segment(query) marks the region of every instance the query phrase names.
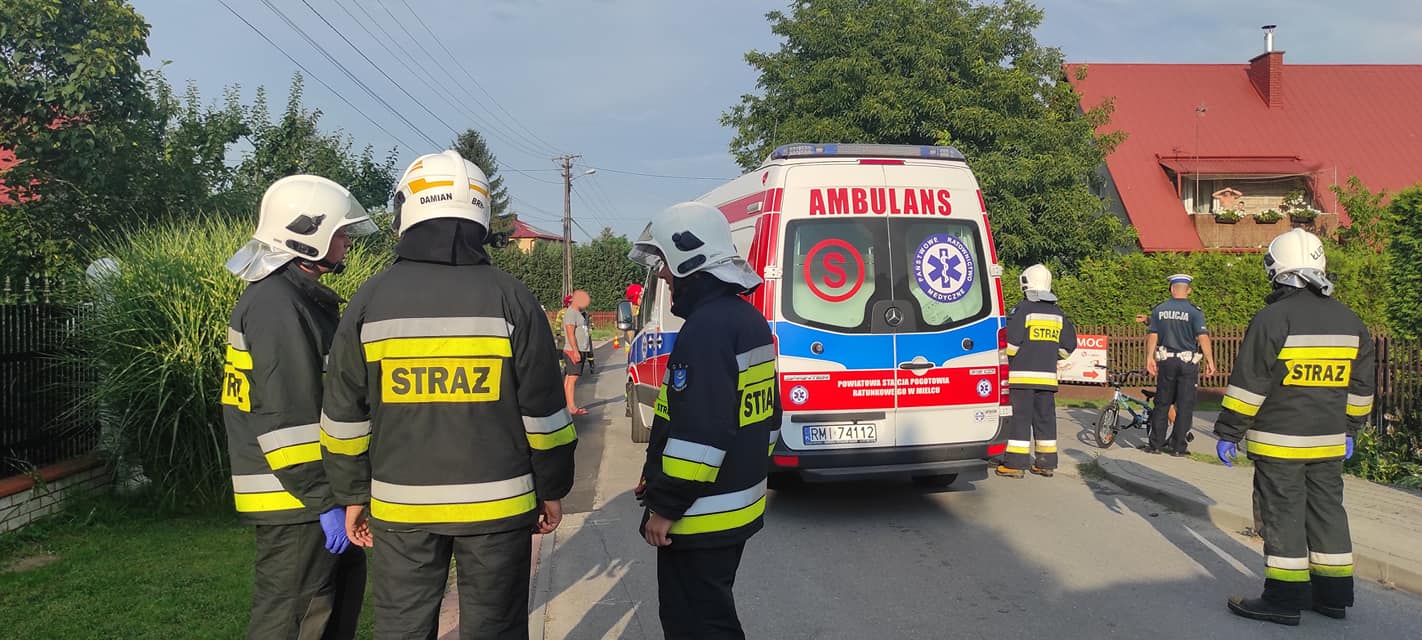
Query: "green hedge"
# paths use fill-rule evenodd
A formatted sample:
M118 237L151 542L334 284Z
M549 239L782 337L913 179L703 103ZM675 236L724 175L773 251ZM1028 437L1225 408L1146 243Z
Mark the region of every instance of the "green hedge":
M626 287L633 282L642 283L647 270L626 258L632 244L624 237L606 233L590 242L574 245L573 288L587 290L592 298L591 311L612 311L623 298ZM546 308L553 310L562 306L562 247L555 243L540 243L532 252L525 254L513 246L494 251L493 258L496 265L525 282Z

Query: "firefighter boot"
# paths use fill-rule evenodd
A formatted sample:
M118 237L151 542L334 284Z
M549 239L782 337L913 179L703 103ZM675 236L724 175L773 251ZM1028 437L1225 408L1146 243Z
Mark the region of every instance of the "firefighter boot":
M1049 478L1054 476L1054 470L1049 468L1041 468L1034 464L1030 469L1030 472L1041 477Z
M1317 601L1312 604L1312 610L1321 615L1335 619L1346 619L1347 615L1345 607L1330 606Z
M994 472L999 476L1020 479L1025 477L1024 471L1021 469L1014 469L1003 465L999 465Z
M1239 596L1234 596L1229 599L1227 605L1230 611L1236 615L1255 620L1266 621L1289 626L1295 626L1300 625L1300 611L1260 598L1245 599Z

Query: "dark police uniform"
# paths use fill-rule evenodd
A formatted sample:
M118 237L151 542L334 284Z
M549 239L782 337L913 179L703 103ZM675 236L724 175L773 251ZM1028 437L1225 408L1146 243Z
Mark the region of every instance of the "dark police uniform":
M1057 362L1068 357L1077 348L1077 338L1074 326L1055 302L1024 300L1011 310L1007 322L1007 354L1009 358L1009 392L1013 412L1004 466L1017 470L1026 469L1031 462L1031 451L1035 444L1037 468L1050 470L1058 467L1056 435L1055 394L1058 387Z
M1314 602L1333 608L1353 605L1353 564L1348 523L1343 504L1342 467L1347 437L1355 434L1372 410L1375 381L1375 347L1363 322L1345 304L1309 289L1278 288L1250 323L1234 365L1215 432L1224 441L1241 442L1255 464L1254 499L1262 517L1266 560L1264 600L1293 610L1308 608Z
M370 504L377 638L433 637L452 555L456 558L462 638L527 637L531 529L538 523L541 500L561 500L571 490L577 437L565 404L552 334L538 301L522 283L490 264L481 247L484 231L477 223L437 218L416 225L403 234L396 253L402 258L360 287L343 316L332 347L320 436L330 483L339 504Z
M242 523L254 525L256 541L255 584L248 635L253 639L318 638L353 638L362 604L365 579L365 552L352 544L340 557L325 550L325 534L318 520L321 513L337 507L320 460L319 423L324 362L338 321L339 296L289 263L263 279L249 284L240 296L230 321L221 397L232 470L235 505Z
M1187 300L1172 298L1156 306L1150 314L1149 332L1159 335L1156 353L1147 355L1155 358L1158 366L1157 387L1149 434L1149 445L1158 451L1166 446L1170 407L1173 403L1177 410L1175 425L1168 439L1170 448L1178 452L1186 451L1196 402L1201 354L1198 336L1207 334L1204 312Z
M647 510L674 521L669 533L671 546L657 548L660 616L667 639L745 638L736 612L732 589L746 541L763 527L769 451L777 439L781 415L776 372L776 351L764 316L736 295L735 289L703 273L678 282L672 312L686 319L668 361L668 370L658 396L643 476L647 485L643 497Z

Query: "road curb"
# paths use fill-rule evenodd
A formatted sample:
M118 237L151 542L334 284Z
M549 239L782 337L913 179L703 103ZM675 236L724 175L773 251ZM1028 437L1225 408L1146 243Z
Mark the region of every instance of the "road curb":
M1135 479L1121 469L1118 462L1106 454L1096 457L1097 465L1105 477L1115 484L1135 494L1148 498L1176 511L1208 520L1221 530L1236 531L1254 527L1253 514L1242 514L1153 484ZM1417 595L1422 595L1422 565L1415 561L1403 562L1394 555L1371 547L1354 539L1355 577L1376 582Z
M537 605L530 613L529 634L529 640L544 640L547 620L547 606L551 591L551 571L549 565L558 532L556 530L552 533L541 536L537 557L537 564L531 583L532 591L530 595L531 601Z

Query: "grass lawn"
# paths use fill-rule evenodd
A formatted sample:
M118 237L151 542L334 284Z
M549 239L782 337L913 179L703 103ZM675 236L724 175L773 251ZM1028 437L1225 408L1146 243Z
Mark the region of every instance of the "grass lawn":
M1078 408L1098 410L1111 401L1107 399L1071 399L1059 401L1058 406L1065 408ZM1201 398L1196 401L1195 412L1206 411L1219 412L1222 408L1219 400L1207 398Z
M1209 453L1195 452L1191 452L1187 455L1193 460L1215 465L1222 465L1217 455ZM1252 462L1242 451L1233 460L1234 467L1252 467Z
M106 502L86 503L17 532L0 534L0 620L4 621L0 635L11 638L219 638L244 638L250 602L254 551L252 528L239 525L234 514L164 515L146 507L112 499ZM368 595L360 637L370 637L372 623Z

